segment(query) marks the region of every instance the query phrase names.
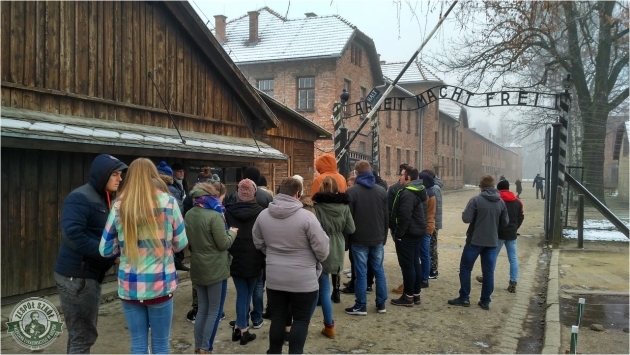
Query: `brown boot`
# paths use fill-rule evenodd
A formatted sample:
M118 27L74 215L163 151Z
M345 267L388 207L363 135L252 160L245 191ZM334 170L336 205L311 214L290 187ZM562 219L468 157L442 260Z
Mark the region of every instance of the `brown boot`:
M392 292L398 294L403 294L404 289L404 285L402 283L401 285L397 287L392 289Z
M322 329L321 333L327 337L331 339L334 339L336 336L336 334L334 326L334 321L332 325L326 325L325 323L325 327Z

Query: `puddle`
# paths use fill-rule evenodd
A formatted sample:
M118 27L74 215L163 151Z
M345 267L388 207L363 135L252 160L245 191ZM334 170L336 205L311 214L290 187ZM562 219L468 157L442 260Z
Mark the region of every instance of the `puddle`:
M484 342L478 341L479 342L475 342L472 344L479 346L483 348L489 348L489 345Z
M617 329L621 330L629 326L630 309L628 296L585 295L581 297L585 299L584 310L581 327L587 327L594 323L603 325L605 329ZM577 318L577 308L579 296L575 295L568 299L561 298L560 303L560 321L565 326L575 325Z

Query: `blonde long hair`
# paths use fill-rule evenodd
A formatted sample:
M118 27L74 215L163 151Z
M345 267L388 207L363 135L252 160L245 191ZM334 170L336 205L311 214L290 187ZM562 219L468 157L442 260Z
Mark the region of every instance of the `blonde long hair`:
M137 264L139 257L139 250L138 245L141 240L147 241L156 249L155 253L157 257L164 253L164 248L157 235L158 227L156 217L156 213L158 206L158 202L156 192L156 181L161 181L157 171L156 167L152 161L146 158L139 158L130 163L126 178L126 184L121 192L120 203L120 219L124 236L124 245L123 252L131 264Z

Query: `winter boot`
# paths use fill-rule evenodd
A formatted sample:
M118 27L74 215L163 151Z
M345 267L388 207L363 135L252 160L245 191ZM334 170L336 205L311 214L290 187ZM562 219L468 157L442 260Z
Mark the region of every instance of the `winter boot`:
M324 322L325 326L321 332L322 334L331 339L334 339L336 336L336 334L334 326L334 322L330 325L326 325Z
M517 282L515 281L510 281L507 290L511 293L515 293L516 291Z
M402 294L404 289L404 285L402 283L401 285L392 289L392 292L398 294Z
M246 345L247 343L256 339L256 335L251 333L248 332L250 331L243 331L245 332L241 332L240 343L240 345Z

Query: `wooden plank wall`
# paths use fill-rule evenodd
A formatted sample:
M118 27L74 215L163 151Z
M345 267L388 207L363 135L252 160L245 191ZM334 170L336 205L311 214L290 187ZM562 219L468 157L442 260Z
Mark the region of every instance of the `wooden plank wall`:
M129 1L119 2L74 1L54 2L1 2L2 81L3 85L2 105L84 117L89 117L165 127L172 127L170 120L163 112L165 108L147 75L151 70L160 93L175 116L180 129L184 130L244 137L250 135L236 107L235 96L230 86L216 71L191 38L160 2Z

